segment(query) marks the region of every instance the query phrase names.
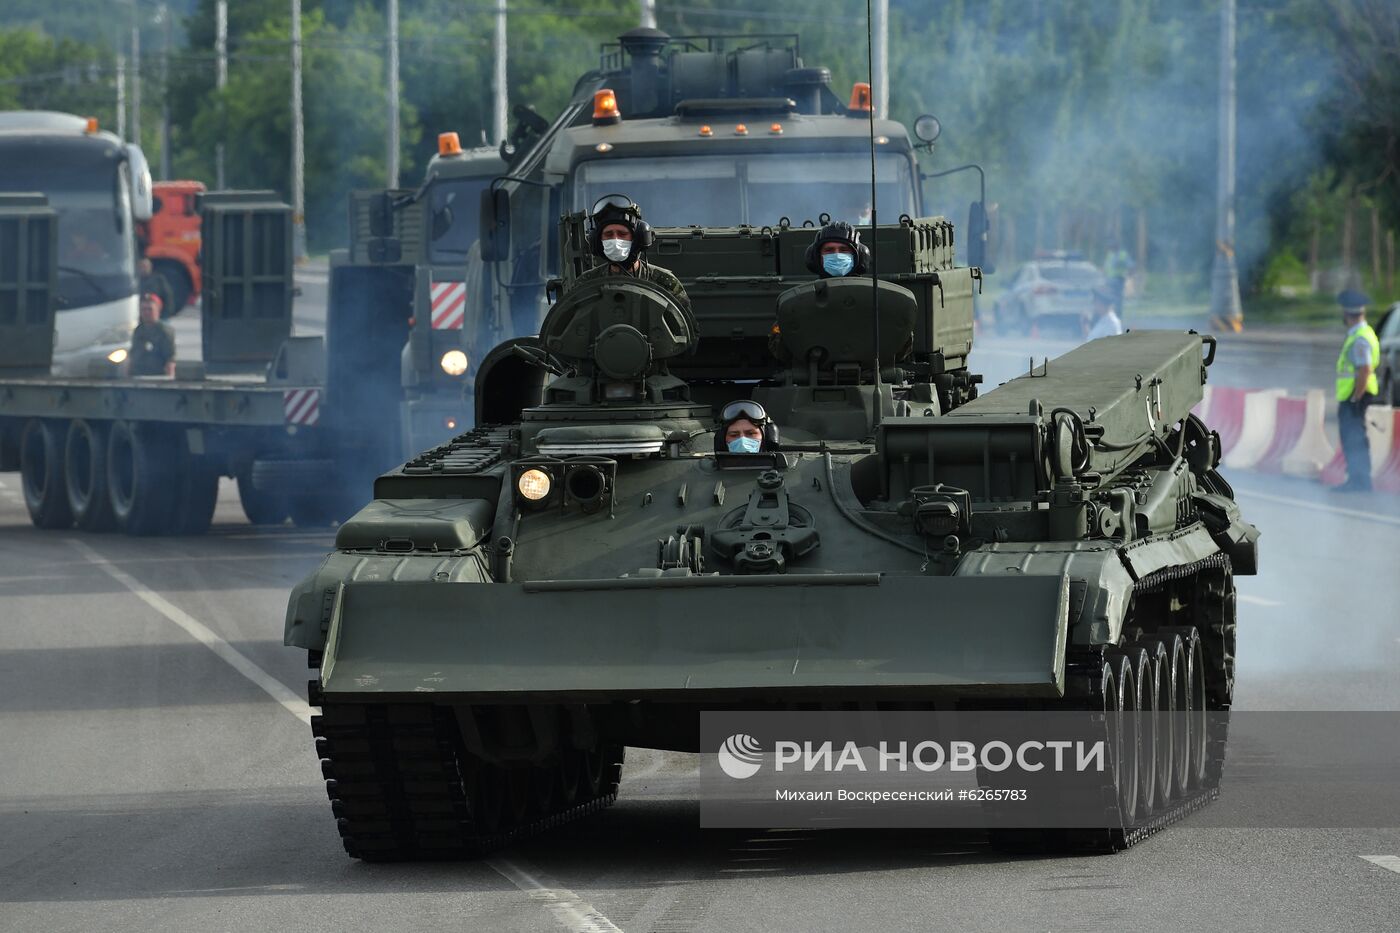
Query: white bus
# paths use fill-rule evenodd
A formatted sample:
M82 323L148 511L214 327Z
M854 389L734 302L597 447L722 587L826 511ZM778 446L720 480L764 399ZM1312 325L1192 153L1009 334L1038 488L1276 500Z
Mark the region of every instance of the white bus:
M40 111L0 111L0 192L42 193L58 214L58 282L53 373L61 375L99 374L116 351L128 347L138 316L135 222L151 218L151 178L142 149L98 128L96 120L66 114Z

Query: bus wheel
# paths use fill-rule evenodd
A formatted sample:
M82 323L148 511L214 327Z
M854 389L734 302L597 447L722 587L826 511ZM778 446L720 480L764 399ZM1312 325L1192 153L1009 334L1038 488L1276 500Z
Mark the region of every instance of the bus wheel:
M67 501L76 526L81 529L91 531L108 531L115 527L107 485L106 449L109 426L104 423L75 419L69 424L64 449Z
M178 504L180 454L179 439L171 429L161 425L115 421L110 432L107 453L107 480L112 510L117 526L131 535L146 536L169 533L175 526L174 510Z
M33 524L39 528L58 529L70 527L74 521L67 499L61 424L31 418L24 427L21 439L21 475L24 498Z

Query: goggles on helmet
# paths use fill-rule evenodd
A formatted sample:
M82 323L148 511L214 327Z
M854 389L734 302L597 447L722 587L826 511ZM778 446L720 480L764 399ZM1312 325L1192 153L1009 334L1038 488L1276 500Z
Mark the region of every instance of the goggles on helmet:
M640 216L640 209L628 196L620 194L609 194L601 197L593 205L590 212L590 216L596 216L606 210L624 212Z
M740 418L746 419L757 425L762 425L768 421L768 417L763 406L753 400L737 400L726 405L721 413L721 422L726 425Z

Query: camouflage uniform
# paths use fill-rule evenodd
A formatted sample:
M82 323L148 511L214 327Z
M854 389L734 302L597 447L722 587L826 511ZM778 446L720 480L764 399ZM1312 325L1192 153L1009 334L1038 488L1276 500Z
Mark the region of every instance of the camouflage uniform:
M588 270L577 277L571 287L577 288L586 283L612 275L632 275L656 285L672 294L679 305L688 313L693 314L691 303L685 290L678 278L671 272L665 268L653 265L642 260L635 274L615 270L613 264L605 262Z

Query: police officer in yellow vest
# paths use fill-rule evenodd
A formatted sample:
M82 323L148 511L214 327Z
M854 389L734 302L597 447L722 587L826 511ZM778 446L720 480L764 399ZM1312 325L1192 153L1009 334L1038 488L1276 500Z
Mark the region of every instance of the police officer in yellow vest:
M1341 445L1347 466L1348 478L1340 491L1371 491L1371 461L1364 414L1368 406L1376 401L1379 390L1377 370L1380 360L1380 342L1375 332L1365 319L1366 307L1370 300L1365 294L1350 288L1337 295L1348 331L1336 364L1336 388Z

